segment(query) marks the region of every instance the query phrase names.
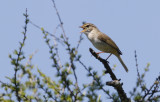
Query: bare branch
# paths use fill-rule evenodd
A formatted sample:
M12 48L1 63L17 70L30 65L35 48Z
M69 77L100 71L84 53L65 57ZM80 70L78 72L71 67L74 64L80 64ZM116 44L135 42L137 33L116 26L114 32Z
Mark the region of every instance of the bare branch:
M66 36L65 31L63 26L63 22L62 21L59 13L56 7L55 1L53 0L52 0L54 7L56 11L56 13L58 17L61 27L61 29L62 29L65 40L68 40Z
M78 44L77 45L76 50L78 50L80 44L83 39L82 34L81 34L79 38Z
M63 41L62 41L57 37L54 35L56 31L57 30L59 25L58 25L55 30L53 34L45 30L43 31L53 37L55 40L56 38L56 42L57 41L62 44L63 44ZM29 21L30 24L39 29L43 28L37 25L31 21Z
M108 66L108 62L100 57L100 56L96 54L94 50L90 48L91 49L89 49L92 55L101 62L102 62L102 63L104 66L106 70L106 73L110 74L110 76L112 79L112 80L116 82L113 83L112 81L112 85L111 83L110 85L115 88L118 93L119 96L122 102L131 102L131 101L127 96L122 87L122 84L118 84L117 86L117 83L114 83L117 82L118 79L117 79L115 75L112 71L109 65ZM105 83L108 84L108 83L109 82Z
M138 65L138 63L136 51L135 49L135 60L136 64L137 74L140 86L142 87L142 81L140 75Z

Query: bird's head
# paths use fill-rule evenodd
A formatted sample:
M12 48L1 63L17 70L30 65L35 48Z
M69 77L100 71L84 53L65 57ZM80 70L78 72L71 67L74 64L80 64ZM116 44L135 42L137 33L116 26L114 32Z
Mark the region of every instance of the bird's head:
M93 24L89 23L86 23L81 26L79 27L83 29L81 32L82 33L86 33L84 34L90 33L93 29L97 29L97 27Z

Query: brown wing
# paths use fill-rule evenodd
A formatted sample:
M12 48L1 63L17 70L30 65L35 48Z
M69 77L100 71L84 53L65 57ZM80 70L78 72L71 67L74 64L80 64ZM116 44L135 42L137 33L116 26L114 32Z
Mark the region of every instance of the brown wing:
M105 34L100 34L102 35L97 38L106 43L116 50L117 50L117 51L121 56L122 54L122 52L120 51L118 47L115 43L110 37Z

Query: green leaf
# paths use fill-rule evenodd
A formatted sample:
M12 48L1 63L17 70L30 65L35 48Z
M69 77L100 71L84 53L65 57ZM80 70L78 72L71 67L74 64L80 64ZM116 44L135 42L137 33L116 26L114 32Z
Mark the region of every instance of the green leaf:
M12 55L10 54L7 56L10 58L12 58Z
M45 28L41 27L41 31L44 31L44 29Z
M14 54L18 55L18 51L16 50L14 50Z

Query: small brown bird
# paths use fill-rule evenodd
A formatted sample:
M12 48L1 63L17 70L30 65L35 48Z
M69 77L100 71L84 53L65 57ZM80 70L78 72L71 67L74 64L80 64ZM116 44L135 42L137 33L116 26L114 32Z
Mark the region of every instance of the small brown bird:
M102 51L103 52L99 52L96 54L105 53L110 53L110 54L107 59L113 54L117 57L122 65L126 71L127 73L128 71L128 69L121 58L120 55L122 55L122 53L118 47L115 43L110 37L103 33L99 31L99 30L94 24L88 23L83 24L82 26L80 26L83 30L82 29L81 33L84 33L87 37L98 50Z

